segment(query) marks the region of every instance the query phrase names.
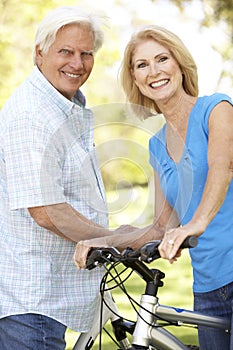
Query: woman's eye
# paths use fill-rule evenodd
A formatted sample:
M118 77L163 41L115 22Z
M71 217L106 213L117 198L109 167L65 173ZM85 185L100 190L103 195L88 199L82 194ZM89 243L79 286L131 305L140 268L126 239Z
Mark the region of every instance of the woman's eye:
M167 60L169 58L167 56L163 56L159 58L159 62L163 62Z
M144 63L139 63L137 66L137 68L140 68L138 69L146 67L146 64Z

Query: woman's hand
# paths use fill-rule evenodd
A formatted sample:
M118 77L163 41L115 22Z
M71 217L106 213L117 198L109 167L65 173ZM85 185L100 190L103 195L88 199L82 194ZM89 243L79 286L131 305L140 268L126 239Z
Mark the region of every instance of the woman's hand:
M181 256L181 251L180 247L184 240L189 236L198 236L203 232L200 229L199 225L195 225L190 223L189 224L168 230L164 235L163 239L161 243L158 248L160 253L161 257L167 259L172 263L177 260L177 258Z
M184 240L187 236L187 235L181 233L181 227L178 227L180 228L171 229L165 233L162 241L158 248L160 253L160 256L165 259L167 259L172 263L177 260L178 257L181 256L181 251L180 246Z

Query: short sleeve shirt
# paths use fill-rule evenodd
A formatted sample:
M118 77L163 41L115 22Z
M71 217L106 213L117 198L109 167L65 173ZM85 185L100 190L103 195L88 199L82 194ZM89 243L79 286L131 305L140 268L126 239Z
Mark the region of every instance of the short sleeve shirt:
M73 100L69 101L55 89L35 66L29 77L16 91L6 103L0 114L0 243L1 247L0 262L0 317L16 314L32 312L47 315L78 331L87 331L91 324L100 282L103 274L102 270L78 271L73 262L73 256L76 244L65 240L36 224L27 211L29 207L42 206L66 202L91 221L105 227L109 226L105 194L93 141L93 113L83 105L83 96L79 90Z

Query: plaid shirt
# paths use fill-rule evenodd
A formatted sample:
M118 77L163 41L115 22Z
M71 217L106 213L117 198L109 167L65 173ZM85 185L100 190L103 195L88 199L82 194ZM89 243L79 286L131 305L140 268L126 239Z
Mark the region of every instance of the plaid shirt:
M108 227L107 210L104 189L93 145L93 114L83 106L83 96L79 91L72 102L56 91L35 66L29 77L15 92L5 105L0 115L0 241L1 248L0 261L0 317L16 314L29 313L38 313L47 315L78 331L87 331L91 324L103 271L99 269L91 271L77 270L72 259L76 244L65 240L36 224L29 214L27 208L66 202L90 220L103 226Z

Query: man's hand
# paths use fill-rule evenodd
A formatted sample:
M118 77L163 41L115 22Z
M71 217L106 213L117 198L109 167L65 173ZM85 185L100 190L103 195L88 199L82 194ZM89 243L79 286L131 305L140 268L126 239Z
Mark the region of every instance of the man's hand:
M78 269L85 268L86 268L86 262L88 253L92 247L108 247L109 245L107 244L106 237L101 237L99 238L89 240L81 241L77 243L74 255L73 254L73 258L74 262Z

